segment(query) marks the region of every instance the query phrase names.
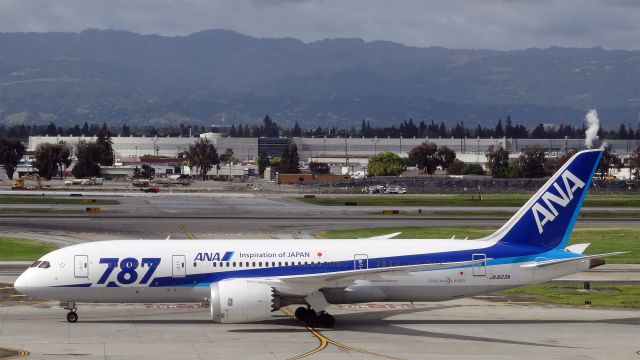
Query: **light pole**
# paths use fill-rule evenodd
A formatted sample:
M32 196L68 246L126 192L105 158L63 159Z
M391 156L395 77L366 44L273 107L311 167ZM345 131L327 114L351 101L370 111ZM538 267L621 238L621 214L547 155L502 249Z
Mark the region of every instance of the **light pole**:
M158 155L157 141L159 140L157 136L158 135L154 136L153 143L153 150L155 154L156 158Z
M377 154L377 144L380 140L377 136L373 139L370 139L370 141L372 141L374 145L374 155Z
M402 133L400 133L399 144L399 155L401 154L402 150Z
M323 139L323 154L326 158L326 134Z

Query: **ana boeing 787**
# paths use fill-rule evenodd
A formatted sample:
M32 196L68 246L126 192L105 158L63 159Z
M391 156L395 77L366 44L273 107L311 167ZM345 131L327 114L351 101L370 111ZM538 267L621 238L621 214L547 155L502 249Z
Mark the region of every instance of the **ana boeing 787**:
M586 150L573 155L507 223L490 236L475 240L439 239L394 239L399 233L362 239L305 241L297 239L214 240L117 240L82 243L50 252L35 262L14 282L18 292L42 299L59 300L68 313L67 320L75 323L78 319L76 304L80 302L113 303L196 302L209 305L213 321L228 323L251 322L270 318L272 312L289 305L299 305L294 315L310 326L333 327L335 320L326 310L330 304L388 301L440 301L460 298L542 282L585 270L605 263L600 258L618 253L583 255L588 244L567 245L573 228L602 154L602 150Z

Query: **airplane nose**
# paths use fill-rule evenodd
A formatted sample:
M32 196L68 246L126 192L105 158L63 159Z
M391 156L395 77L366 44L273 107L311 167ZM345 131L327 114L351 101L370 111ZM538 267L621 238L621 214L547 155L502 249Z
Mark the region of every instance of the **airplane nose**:
M15 290L23 294L25 294L25 292L27 289L27 283L25 274L21 274L15 282L14 285Z

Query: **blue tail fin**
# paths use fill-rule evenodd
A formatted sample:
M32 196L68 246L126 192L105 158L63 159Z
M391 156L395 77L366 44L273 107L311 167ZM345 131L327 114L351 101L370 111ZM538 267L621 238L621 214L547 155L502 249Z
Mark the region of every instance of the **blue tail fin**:
M602 150L584 150L576 154L565 163L549 180L506 224L490 237L501 242L542 247L550 249L566 247L582 204L590 186L592 178L602 155Z

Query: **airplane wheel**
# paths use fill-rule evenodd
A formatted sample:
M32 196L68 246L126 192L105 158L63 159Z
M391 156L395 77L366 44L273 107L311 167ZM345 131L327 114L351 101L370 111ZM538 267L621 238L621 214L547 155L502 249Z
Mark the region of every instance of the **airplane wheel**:
M321 327L326 328L333 328L335 324L335 318L331 315L325 312L321 312L319 316L318 317L318 322Z
M77 322L78 318L78 316L76 312L72 311L70 311L67 315L66 317L68 322L70 323L74 323Z
M303 319L304 323L309 327L316 327L318 324L318 317L315 312L316 311L310 310L308 310Z
M295 317L299 320L303 320L304 318L304 317L308 311L306 307L301 307L303 306L299 307L295 310Z

